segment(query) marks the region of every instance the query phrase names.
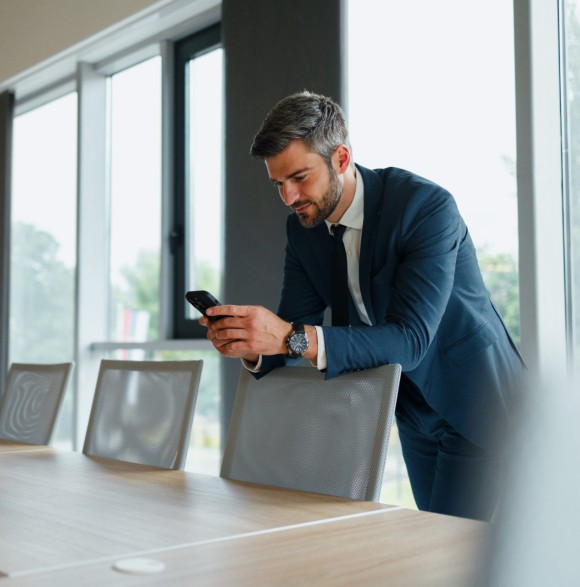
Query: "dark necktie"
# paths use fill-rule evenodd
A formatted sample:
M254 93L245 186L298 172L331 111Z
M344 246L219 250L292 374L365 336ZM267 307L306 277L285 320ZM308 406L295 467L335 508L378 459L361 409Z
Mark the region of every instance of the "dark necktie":
M346 226L338 224L333 226L333 235L334 245L332 269L332 326L348 326L350 322L349 319L349 296L347 262L344 244L342 239Z

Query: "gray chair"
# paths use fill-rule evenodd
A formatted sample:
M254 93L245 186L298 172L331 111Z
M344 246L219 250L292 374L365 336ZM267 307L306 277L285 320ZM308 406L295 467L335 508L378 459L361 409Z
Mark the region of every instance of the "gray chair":
M224 478L371 501L379 499L390 433L399 386L401 367L395 364L348 374L325 381L322 373L312 367L280 367L257 381L247 370L242 369L236 396L220 474Z
M74 363L48 364L12 363L8 372L6 384L0 403L0 437L32 444L48 445L51 441L61 409L65 392Z
M102 360L100 367L83 450L84 454L172 469L184 469L193 418L203 361L142 361Z

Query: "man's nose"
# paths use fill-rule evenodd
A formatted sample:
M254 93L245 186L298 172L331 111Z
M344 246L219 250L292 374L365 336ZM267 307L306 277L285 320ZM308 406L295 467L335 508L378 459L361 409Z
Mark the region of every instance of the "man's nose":
M290 206L299 198L299 191L293 183L288 182L281 185L280 188L280 195L285 205Z

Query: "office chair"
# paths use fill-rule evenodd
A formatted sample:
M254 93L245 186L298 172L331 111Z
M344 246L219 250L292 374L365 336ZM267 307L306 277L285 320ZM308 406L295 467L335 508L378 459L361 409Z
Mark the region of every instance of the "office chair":
M102 360L100 367L83 450L84 454L172 469L183 469L187 456L191 428L203 362L199 361L142 361Z
M9 369L5 388L0 401L0 437L32 444L46 445L51 442L61 409L66 388L74 364L69 362L57 364L38 364L12 363Z
M282 367L257 380L246 369L242 369L230 424L220 475L225 478L371 501L379 500L391 426L393 420L401 372L400 365L395 364L351 373L326 381L323 374L313 367Z

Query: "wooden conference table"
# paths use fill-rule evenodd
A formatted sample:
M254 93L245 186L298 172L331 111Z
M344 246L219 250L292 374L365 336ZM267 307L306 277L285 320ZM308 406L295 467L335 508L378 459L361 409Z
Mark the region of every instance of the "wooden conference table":
M273 488L180 471L170 471L0 440L0 587L54 586L213 585L358 585L468 586L473 583L481 549L485 547L487 525L480 522L398 508L394 506ZM153 574L134 574L115 570L120 561L144 558Z

